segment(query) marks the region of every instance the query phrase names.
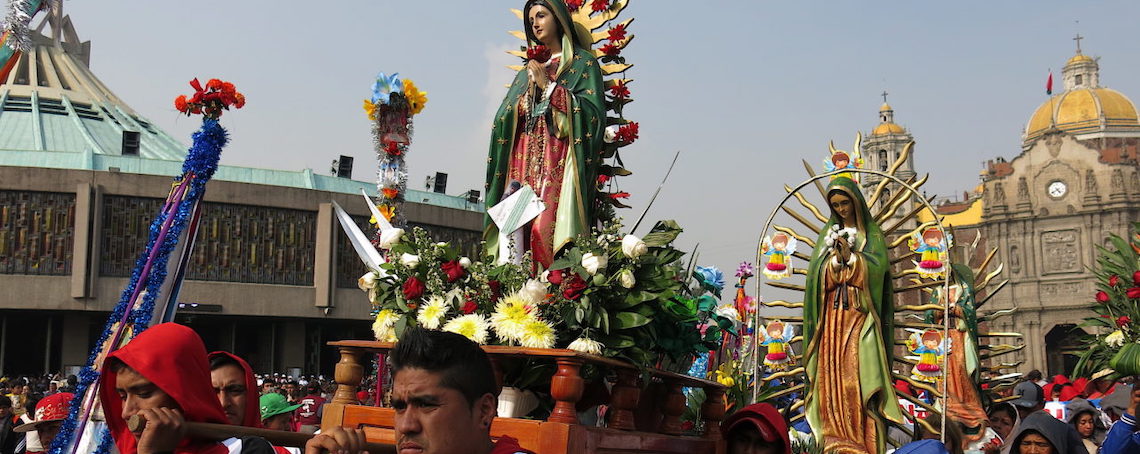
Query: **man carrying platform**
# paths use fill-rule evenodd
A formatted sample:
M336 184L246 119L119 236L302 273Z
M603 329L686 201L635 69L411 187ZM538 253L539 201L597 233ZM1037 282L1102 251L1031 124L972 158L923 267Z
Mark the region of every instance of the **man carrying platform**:
M392 407L396 410L395 423L397 450L401 454L534 454L521 448L515 439L503 436L493 444L490 435L490 427L497 410L497 387L491 364L486 354L478 345L459 334L415 328L407 330L390 355L390 363L393 375Z
M221 442L184 437L187 431L186 422L226 424L227 419L217 397L213 392L205 348L200 338L189 328L173 323L162 323L140 334L125 346L109 355L103 365L99 394L114 441L120 454L191 453L273 453L273 448L263 439L255 437L233 438ZM324 450L333 451L360 452L364 442L363 432L335 428L327 433L314 437L305 446L306 454L316 454ZM134 415L141 415L146 421L145 428L133 432L126 423Z

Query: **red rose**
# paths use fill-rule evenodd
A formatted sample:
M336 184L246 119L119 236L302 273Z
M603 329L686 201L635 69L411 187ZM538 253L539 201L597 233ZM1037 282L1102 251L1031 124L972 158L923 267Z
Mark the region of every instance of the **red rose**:
M496 280L491 280L487 282L491 292L491 301L494 302L498 301L501 297L501 291L502 285L500 281Z
M549 273L548 279L551 284L557 285L561 285L564 279L564 270L550 270Z
M1140 286L1140 271L1136 271L1133 275L1133 281L1135 285Z
M460 310L465 314L472 314L477 310L478 306L474 301L468 300L464 304Z
M546 63L550 58L552 54L549 48L543 45L536 45L527 49L527 58L538 62L539 63Z
M1122 316L1116 319L1116 325L1121 328L1122 328L1130 322L1130 317L1126 316Z
M1129 299L1130 298L1135 299L1140 298L1140 287L1134 287L1127 290L1126 293Z
M1103 291L1098 291L1096 294L1095 298L1098 303L1107 303L1110 299L1107 293Z
M562 293L563 297L569 300L577 300L581 298L584 292L587 287L587 283L579 276L575 273L571 273L571 276L566 282Z
M420 298L423 294L426 288L423 282L414 276L410 276L405 282L402 287L402 289L405 299L410 300L414 300Z
M1118 286L1119 284L1119 276L1114 275L1109 278L1108 282L1109 286L1114 288Z
M441 268L447 276L448 282L453 282L459 279L465 275L465 271L459 263L458 259L441 263Z

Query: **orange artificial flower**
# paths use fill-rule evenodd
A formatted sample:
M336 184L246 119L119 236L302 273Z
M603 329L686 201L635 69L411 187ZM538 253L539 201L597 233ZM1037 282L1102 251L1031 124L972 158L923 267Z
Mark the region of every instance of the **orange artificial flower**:
M385 198L390 199L395 199L399 193L398 189L394 188L382 188L382 192Z

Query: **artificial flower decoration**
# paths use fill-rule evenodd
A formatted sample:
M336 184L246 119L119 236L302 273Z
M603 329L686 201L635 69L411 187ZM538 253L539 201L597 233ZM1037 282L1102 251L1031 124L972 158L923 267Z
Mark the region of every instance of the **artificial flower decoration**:
M388 199L394 199L398 196L399 190L395 188L383 188L381 191L384 197Z
M1095 294L1095 298L1097 302L1103 304L1103 303L1107 303L1110 299L1109 295L1105 292L1103 291L1099 291Z
M377 77L372 87L372 96L371 100L373 104L389 104L391 99L390 96L394 93L401 93L403 90L403 81L398 78L398 73L395 73L391 76L387 76L382 72L377 75Z
M566 4L568 8L571 12L576 11L582 7L585 0L566 0Z
M564 283L562 295L567 300L575 301L580 300L588 286L587 282L580 277L577 273L571 273L570 277L564 280Z
M410 301L420 298L423 294L426 288L424 283L415 276L409 276L402 286L402 290L405 300Z
M611 42L617 42L625 39L626 35L626 30L624 24L619 24L611 28L608 32L608 40Z
M599 12L607 10L610 6L609 4L609 0L592 0L591 7L593 12Z
M697 266L694 271L693 275L698 281L701 287L718 295L725 285L723 272L715 267L707 267Z
M614 98L620 99L624 99L629 98L630 92L626 84L622 80L618 80L609 90L611 94Z
M604 55L611 57L615 57L619 55L621 51L620 47L612 43L608 43L602 46L601 45L600 49Z
M738 267L735 276L738 277L749 278L754 276L755 271L753 265L749 262L742 262Z
M551 51L546 45L536 45L528 48L526 52L527 56L527 59L536 61L539 63L546 63L552 55Z
M1117 327L1122 328L1129 324L1131 320L1130 317L1126 316L1121 316L1116 319L1116 323Z
M366 98L363 102L363 108L368 118L373 119L375 118L376 104Z
M408 102L410 113L413 115L419 114L423 109L428 99L425 92L420 91L411 79L403 79L403 92Z
M604 345L592 339L585 337L580 337L567 346L568 349L595 355L601 355Z
M632 143L638 139L639 124L636 122L633 122L620 126L617 130L615 137L618 142L626 144Z
M210 79L204 89L197 77L189 82L195 93L188 98L184 95L178 96L174 102L176 109L187 116L201 114L210 119L218 119L225 110L242 108L245 104L245 96L238 92L233 84L216 79Z
M461 265L458 259L444 262L440 265L447 278L447 282L454 282L462 277L466 274L466 270Z
M1109 279L1108 283L1110 287L1111 287L1115 288L1119 286L1119 282L1120 278L1116 275L1112 275Z

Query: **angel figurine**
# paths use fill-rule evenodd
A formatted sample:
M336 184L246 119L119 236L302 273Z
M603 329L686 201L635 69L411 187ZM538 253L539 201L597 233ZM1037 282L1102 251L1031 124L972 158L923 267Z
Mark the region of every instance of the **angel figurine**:
M795 252L797 244L797 240L784 233L778 233L770 237L765 237L762 246L762 254L770 257L762 272L771 279L776 280L782 279L791 276L791 269L789 265L789 257Z
M828 172L845 169L855 169L862 168L863 164L863 160L858 151L852 151L853 156L844 151L833 148L830 158L824 160L824 169ZM846 177L851 179L857 183L859 182L859 177L857 173L853 172L844 172L832 176L832 179L840 177Z
M910 352L919 356L919 360L912 370L911 378L920 381L934 383L940 380L942 376L942 369L940 365L944 356L950 351L949 339L944 337L938 330L931 329L920 332L914 332L906 342L906 346Z
M787 369L795 363L791 355L792 351L788 344L794 336L794 326L790 325L786 325L780 321L771 321L763 331L763 340L760 345L767 347L767 353L764 358L764 363L771 371L781 371Z
M914 262L917 272L923 277L935 279L943 277L946 271L947 253L952 241L952 236L948 234L944 235L938 228L930 227L921 233L915 232L909 242L910 249L914 252L920 254L920 261Z

